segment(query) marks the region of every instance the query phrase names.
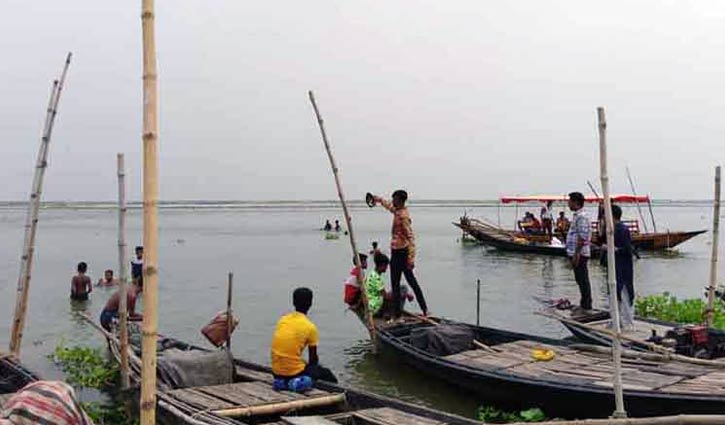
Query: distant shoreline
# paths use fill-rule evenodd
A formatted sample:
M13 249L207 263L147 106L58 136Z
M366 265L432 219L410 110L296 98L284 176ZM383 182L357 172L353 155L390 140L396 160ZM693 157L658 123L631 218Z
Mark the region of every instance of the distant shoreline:
M162 201L158 204L160 209L233 209L237 210L254 209L315 209L338 208L340 202L332 200L273 200L239 201L199 200L180 200L176 201ZM410 207L462 207L495 208L500 206L504 208L516 208L513 204L503 205L497 200L444 200L424 200L410 201ZM42 209L102 210L114 209L118 206L115 201L51 201L40 204ZM667 207L712 206L712 200L690 200L661 199L651 201L654 206ZM0 210L7 210L24 209L28 201L0 201ZM368 208L362 200L348 201L353 208ZM133 209L142 209L142 202L129 202L128 208ZM535 202L521 205L535 205Z

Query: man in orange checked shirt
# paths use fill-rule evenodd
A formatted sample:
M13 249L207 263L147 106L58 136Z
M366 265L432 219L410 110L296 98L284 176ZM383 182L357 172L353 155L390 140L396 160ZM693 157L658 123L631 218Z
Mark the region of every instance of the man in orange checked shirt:
M407 282L413 290L417 301L424 315L428 315L428 309L421 289L413 272L416 252L415 237L412 227L412 221L408 209L405 205L409 194L403 190L396 190L392 195L392 202L377 196L373 196L374 203L379 203L393 214L393 219L391 235L391 259L390 264L393 301L394 319L398 319L402 316L401 301L401 275L405 276Z

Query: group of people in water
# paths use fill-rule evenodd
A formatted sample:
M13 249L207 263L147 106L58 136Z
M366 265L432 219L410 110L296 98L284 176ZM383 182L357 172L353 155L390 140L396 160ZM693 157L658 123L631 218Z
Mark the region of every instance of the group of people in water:
M368 255L360 252L353 260L353 267L344 284L344 301L353 309L363 314L366 309L376 317L380 317L392 321L401 320L403 312L403 303L414 299L400 282L403 275L414 292L417 301L424 315L430 314L423 294L414 272L416 253L415 235L412 228L412 221L406 204L408 196L404 190L395 190L390 201L374 195L374 204L379 204L393 214L391 236L390 257L381 251L377 242L373 242L369 255L373 257L374 267L368 271ZM316 378L337 382L330 370L319 365L317 347L319 343L319 332L307 314L312 305L313 293L309 288L301 287L294 290L293 297L294 312L282 316L276 325L271 344L271 360L275 388L299 391L310 387ZM386 291L384 276L390 267L391 291ZM306 348L308 352L308 362L303 361L302 354ZM363 299L367 300L367 305L363 304Z
M323 225L323 230L329 232L333 231L338 232L342 231L342 228L338 219L334 220L334 228L333 226L329 219L327 219L324 226Z

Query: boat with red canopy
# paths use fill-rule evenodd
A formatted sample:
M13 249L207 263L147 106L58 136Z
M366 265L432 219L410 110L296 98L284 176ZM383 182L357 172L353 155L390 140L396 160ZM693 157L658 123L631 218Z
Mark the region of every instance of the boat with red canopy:
M521 221L517 221L516 229L510 230L486 221L463 216L458 223L452 223L461 229L466 236L472 237L482 243L505 251L528 252L548 255L563 256L567 255L562 244L565 240L566 229L559 228L554 231L553 238L545 233L542 228L531 228ZM647 204L651 215L654 232L650 232L643 216L641 216L644 231L640 231L640 220L621 220L624 224L628 226L632 235L633 246L639 251L654 251L670 249L698 235L706 232L706 230L657 232L649 196L645 195L623 194L615 194L611 196L613 204ZM518 217L518 204L534 204L544 205L550 202L554 204L564 204L568 202L567 194L554 195L504 196L500 198L500 204L513 204L517 206L516 217ZM594 246L600 245L599 220L592 220L592 242ZM603 198L595 194L585 195L585 202L590 204L603 203Z

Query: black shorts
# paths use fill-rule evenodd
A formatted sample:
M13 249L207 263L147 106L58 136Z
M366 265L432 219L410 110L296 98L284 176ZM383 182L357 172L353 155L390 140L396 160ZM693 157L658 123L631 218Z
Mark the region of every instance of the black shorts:
M71 293L70 297L72 300L79 301L87 301L89 298L89 294L87 293L75 294L77 293Z

